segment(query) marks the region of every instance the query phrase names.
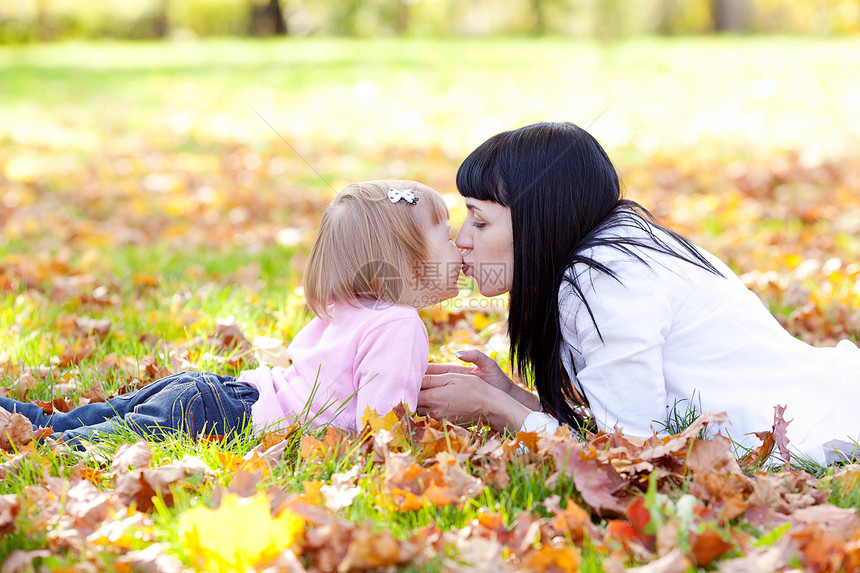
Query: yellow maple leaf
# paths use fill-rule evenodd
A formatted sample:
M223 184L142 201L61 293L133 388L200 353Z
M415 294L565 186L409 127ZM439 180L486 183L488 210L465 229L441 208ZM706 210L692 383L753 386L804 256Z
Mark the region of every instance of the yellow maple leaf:
M268 499L259 493L251 497L242 498L234 494L225 494L219 507L214 510L200 506L180 514L179 528L187 554L201 570L223 573L232 572L242 573L259 563L274 558L284 549L288 548L301 537L305 521L286 510L277 518L271 518Z
M376 410L367 406L362 419L363 424L370 423L371 427L374 432L384 429L390 431L398 425L398 419L397 415L393 410L384 416L380 416Z
M393 410L388 413L384 416L380 416L376 410L367 406L362 419L363 426L369 423L373 432L377 432L383 429L392 432L393 438L391 445L395 448L409 447L409 443L404 432L399 423L399 419L397 413Z

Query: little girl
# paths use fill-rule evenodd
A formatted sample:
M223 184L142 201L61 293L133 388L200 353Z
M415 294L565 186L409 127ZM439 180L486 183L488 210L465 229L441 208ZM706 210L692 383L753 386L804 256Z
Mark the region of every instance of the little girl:
M342 428L359 428L366 406L384 415L402 401L414 410L429 354L428 333L416 310L456 296L462 259L451 238L447 207L437 191L413 181L373 181L353 184L340 192L325 210L303 277L306 302L316 317L297 334L288 348L292 364L287 368L260 367L240 373L238 378L203 372L185 372L166 377L136 391L103 402L84 405L69 412L46 415L40 406L0 397L0 408L25 415L35 426L54 428L54 438L73 445L115 431L121 423L140 434L158 437L177 431L225 436L242 430L249 417L256 430L273 429L296 422L331 423Z

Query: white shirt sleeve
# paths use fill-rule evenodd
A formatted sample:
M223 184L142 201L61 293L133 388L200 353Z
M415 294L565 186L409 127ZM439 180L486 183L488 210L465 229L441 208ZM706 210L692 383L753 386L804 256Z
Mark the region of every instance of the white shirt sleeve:
M533 432L544 431L552 433L560 426L557 420L548 414L537 411L532 411L524 420L522 426L521 431L526 432Z
M667 394L663 371L663 347L672 323L673 314L669 291L660 288L659 263L651 262L653 269L638 261L621 260L608 263L620 280L593 270L586 270L581 277L581 284L599 330L599 335L584 305L561 306L574 309L573 316L562 314L561 322L572 321L574 335L570 343L580 352L583 364L576 377L589 402L599 428L610 430L617 424L630 436L649 437L653 430L660 431L667 418ZM562 328L568 332L570 323Z

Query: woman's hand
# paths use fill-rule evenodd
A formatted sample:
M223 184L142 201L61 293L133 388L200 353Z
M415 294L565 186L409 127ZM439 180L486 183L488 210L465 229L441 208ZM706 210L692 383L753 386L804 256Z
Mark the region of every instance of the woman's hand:
M514 432L519 430L525 417L540 406L537 397L514 383L491 358L478 351L472 350L458 353L458 357L476 365L473 367L449 364L429 364L418 399L418 413L446 419L459 424L470 424L485 422L498 432L506 428Z
M456 352L457 357L476 366L471 366L443 363L429 363L425 374L430 376L450 373L475 375L488 384L510 395L510 390L515 384L494 360L482 352L473 349Z

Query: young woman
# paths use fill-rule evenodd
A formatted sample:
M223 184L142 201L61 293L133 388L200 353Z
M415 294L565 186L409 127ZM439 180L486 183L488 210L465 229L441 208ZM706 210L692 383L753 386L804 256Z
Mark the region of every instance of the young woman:
M672 409L727 412L731 423L723 430L740 445L757 445L750 433L771 429L776 405L786 406L789 440L803 454L821 463L851 453L860 435L860 351L848 340L833 348L814 348L789 335L723 262L657 223L642 206L622 198L615 168L597 141L583 129L568 123L544 123L498 134L474 150L459 169L456 183L469 211L455 242L463 252L465 273L474 277L481 293L488 296L510 292L509 325L512 358L522 378L537 388L538 397L516 386L490 359L474 350L460 357L477 366L430 365L419 400L419 410L468 422L483 418L496 428L527 429L583 422L582 406L588 406L598 427L608 430L619 424L627 435L647 437L665 428Z

